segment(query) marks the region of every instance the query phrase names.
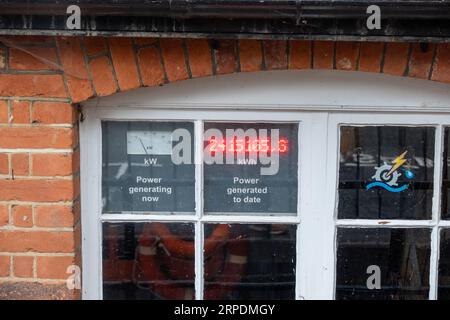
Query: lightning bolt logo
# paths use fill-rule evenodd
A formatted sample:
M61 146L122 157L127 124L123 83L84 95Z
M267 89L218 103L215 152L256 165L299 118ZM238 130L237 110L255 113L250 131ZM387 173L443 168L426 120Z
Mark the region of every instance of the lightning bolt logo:
M394 164L387 174L388 177L395 171L399 168L404 165L404 164L407 160L405 158L406 153L407 155L407 151L406 151L400 155L391 162Z

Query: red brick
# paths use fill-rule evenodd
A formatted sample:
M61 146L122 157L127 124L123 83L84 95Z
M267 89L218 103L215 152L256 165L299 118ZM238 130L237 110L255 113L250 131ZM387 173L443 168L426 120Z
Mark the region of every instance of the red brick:
M67 97L62 76L58 74L54 75L26 74L0 74L0 96L4 96L39 97L50 97L63 98Z
M10 274L10 256L2 256L4 255L0 256L0 277L8 277Z
M17 281L17 279L5 278L0 283L0 300L31 300L35 301L48 300L81 300L81 290L71 289L73 290L68 289L65 281L57 280L49 281L45 283L34 281L24 280L26 281Z
M92 76L94 87L96 92L98 96L106 96L114 93L118 91L117 85L113 73L113 69L108 57L104 56L92 60L89 62L89 66Z
M239 40L239 47L240 61L241 71L246 72L260 71L262 68L262 55L261 42L257 40Z
M357 70L357 62L359 53L360 43L358 42L337 42L336 47L336 70Z
M271 70L286 69L287 67L287 42L283 40L267 40L263 42L264 49L265 63L265 69Z
M450 83L450 43L441 43L437 45L436 55L433 69L432 78L430 79L443 82Z
M94 95L91 83L85 62L83 52L81 48L80 38L74 37L61 37L56 39L60 54L60 58L62 65L69 92L73 102L79 102L88 99Z
M74 257L56 256L38 256L36 265L37 267L37 277L44 279L66 279L70 275L66 272L68 267L75 264Z
M147 47L145 48L141 48L138 53L138 62L140 67L143 84L145 86L154 86L163 84L165 80L165 76L163 67L161 63L161 59L160 54L158 49L154 47Z
M76 196L76 192L74 182L67 180L21 180L17 179L13 180L0 180L0 201L32 201L41 202L64 201L72 201Z
M408 43L387 43L385 53L383 70L382 71L383 73L392 75L403 76L406 70L408 61L408 56L410 44Z
M28 176L29 174L29 155L26 153L18 153L16 154L11 154L11 167L12 173L16 176Z
M61 283L43 283L31 281L19 281L12 280L8 281L2 281L0 285L0 300L66 300L81 299L80 294L80 290L69 290L65 282Z
M46 148L72 148L72 143L76 142L73 136L74 131L70 128L60 128L38 127L0 127L0 148L31 148L35 149Z
M10 69L21 70L53 70L57 69L58 65L56 50L55 48L47 47L28 47L25 49L21 49L11 48L9 52L10 58Z
M307 69L311 68L311 41L296 40L292 40L289 44L290 45L289 60L289 69Z
M43 206L37 206L35 209L35 225L39 227L73 227L74 223L74 214L72 211L72 207L68 206L56 205L47 205Z
M362 42L360 48L359 71L379 73L381 69L381 63L385 44L380 42Z
M171 82L188 79L188 77L182 40L178 39L162 39L160 41L164 64L167 76L169 81Z
M0 100L0 123L8 123L9 121L8 109L8 105L6 101Z
M72 163L72 154L68 153L59 154L57 153L49 153L45 154L31 154L32 159L33 173L32 171L33 176L68 176L73 174Z
M33 220L32 207L30 206L29 206L16 205L12 206L12 217L14 226L19 227L32 227L33 225Z
M8 225L9 221L9 217L8 206L6 205L0 205L0 226L3 226Z
M136 88L140 86L139 76L137 68L132 44L132 40L127 38L108 38L109 43L115 71L120 90L124 91Z
M192 77L200 77L212 75L212 68L211 53L208 41L204 39L186 39L188 51L190 68Z
M106 40L104 37L86 37L83 39L83 43L86 51L86 54L90 56L105 53L107 53L108 50Z
M4 153L1 153L0 156L0 174L4 174L5 175L9 174L9 166L8 155Z
M313 45L313 69L333 69L334 49L334 42L328 41L315 41Z
M409 69L408 76L416 78L428 79L432 62L435 45L433 44L429 44L425 51L421 49L420 44L414 43L412 46L412 50L411 57L409 63Z
M7 252L27 252L50 253L72 253L74 249L74 234L70 231L59 232L55 231L34 231L28 230L24 231L12 230L0 230L0 251Z
M13 101L11 104L12 123L19 124L26 124L30 123L30 102L26 101Z
M32 110L31 119L32 123L53 124L71 124L76 121L74 109L71 104L67 103L57 102L34 102L32 106Z
M31 278L33 277L33 273L34 257L32 256L14 256L13 259L13 272L15 277L24 278Z
M214 40L213 45L213 51L215 62L215 73L219 75L226 74L234 73L236 70L236 40Z
M79 172L80 170L80 154L79 149L75 151L74 151L71 157L72 163L72 173L75 174ZM60 170L62 170L61 168Z

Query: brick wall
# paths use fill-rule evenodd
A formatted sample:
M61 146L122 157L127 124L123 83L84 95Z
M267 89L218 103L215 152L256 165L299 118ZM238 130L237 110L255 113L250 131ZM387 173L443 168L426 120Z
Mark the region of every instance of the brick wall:
M331 69L383 73L446 82L450 82L450 44L426 45L402 43L229 40L128 38L83 38L25 37L0 37L0 298L46 298L71 299L80 297L80 291L69 291L65 286L66 269L70 264L81 264L81 244L78 125L79 115L77 103L95 96L104 96L144 86L154 86L185 79L241 72L283 69Z

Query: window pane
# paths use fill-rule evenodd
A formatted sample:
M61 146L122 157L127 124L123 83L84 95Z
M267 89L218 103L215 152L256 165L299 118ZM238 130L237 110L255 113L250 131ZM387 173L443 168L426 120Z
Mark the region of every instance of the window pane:
M295 299L295 293L296 230L296 226L290 225L279 225L211 224L205 226L205 286L204 299L249 299L253 300L264 299Z
M438 282L439 280L438 291L438 299L443 300L450 300L450 229L445 229L441 231L440 249L439 266L439 277Z
M125 211L140 212L172 213L193 213L195 206L194 196L195 184L195 170L193 162L193 123L165 122L102 122L103 148L103 172L102 176L103 198L103 213L120 213ZM185 162L180 162L180 155Z
M361 127L354 127L346 126L341 128L338 217L344 219L431 219L431 213L433 190L433 180L435 133L434 128L418 127L373 126Z
M429 291L430 234L430 230L424 229L354 228L339 228L337 236L338 245L337 258L337 279L336 298L344 300L357 299L403 300L408 299L428 299Z
M205 165L204 169L205 201L205 212L212 214L217 213L231 213L264 214L268 215L278 213L289 215L295 215L297 211L298 135L298 124L230 123L205 123Z
M182 299L187 300L194 299L194 225L185 223L103 223L103 299L137 299L141 300L170 299Z
M443 159L442 194L442 219L450 219L450 202L449 204L450 196L450 140L449 138L450 128L446 127L445 132L444 145L443 154L444 152Z

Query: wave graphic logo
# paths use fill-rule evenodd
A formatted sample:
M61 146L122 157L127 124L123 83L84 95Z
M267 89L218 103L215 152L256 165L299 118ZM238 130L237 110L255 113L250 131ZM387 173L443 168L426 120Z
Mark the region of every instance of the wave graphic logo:
M405 184L398 187L398 179L403 173L408 180L414 178L414 173L411 171L403 167L407 161L405 158L407 150L400 155L393 160L391 165L385 163L379 167L375 167L376 171L372 179L376 180L366 185L366 190L378 187L382 188L390 192L396 193L401 192L408 189L409 185Z

